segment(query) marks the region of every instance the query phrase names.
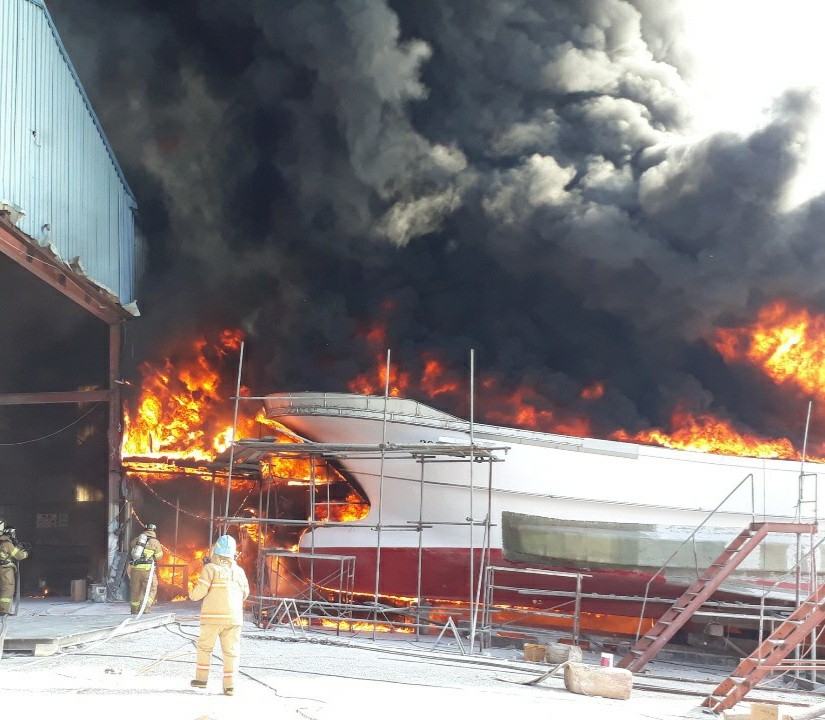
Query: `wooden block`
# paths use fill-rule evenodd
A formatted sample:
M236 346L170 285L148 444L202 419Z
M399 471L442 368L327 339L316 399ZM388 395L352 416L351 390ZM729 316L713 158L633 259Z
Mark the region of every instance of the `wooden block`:
M751 703L750 710L750 714L751 720L779 720L779 708L776 704L754 702L756 703Z
M578 694L611 698L616 699L628 699L631 693L633 681L632 673L626 669L590 666L582 663L569 662L564 668L564 683L567 690Z
M545 662L546 646L537 644L525 643L524 646L524 660L530 662Z

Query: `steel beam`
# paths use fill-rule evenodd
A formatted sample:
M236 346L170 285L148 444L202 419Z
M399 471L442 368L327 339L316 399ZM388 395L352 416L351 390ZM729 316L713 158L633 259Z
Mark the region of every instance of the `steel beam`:
M0 394L0 406L44 404L77 403L102 402L110 402L112 395L111 390L90 390L86 391L54 392L28 393L16 393Z

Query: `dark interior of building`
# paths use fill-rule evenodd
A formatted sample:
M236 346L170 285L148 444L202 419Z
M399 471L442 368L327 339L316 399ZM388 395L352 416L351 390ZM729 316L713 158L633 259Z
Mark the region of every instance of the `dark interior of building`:
M71 579L87 578L98 583L105 577L107 550L107 446L108 402L0 404L0 519L17 529L18 539L32 543L32 554L20 564L22 594L68 594ZM13 261L0 254L0 282L6 302L0 305L0 333L6 339L0 346L0 398L19 393L46 393L107 388L109 328L106 324Z

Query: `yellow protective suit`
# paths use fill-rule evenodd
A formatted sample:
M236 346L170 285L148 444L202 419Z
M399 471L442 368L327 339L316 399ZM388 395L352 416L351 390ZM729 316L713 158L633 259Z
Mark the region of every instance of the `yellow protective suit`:
M128 575L130 583L130 606L132 614L138 614L151 577L151 585L144 612L148 612L155 600L158 586L157 575L157 568L152 566L157 564L163 554L162 546L153 530L145 530L143 534L148 537L138 560L130 560L128 568ZM140 535L131 542L131 548L134 549L140 541Z
M223 656L223 690L229 694L233 692L239 657L240 633L243 621L243 603L249 594L249 584L244 570L228 557L212 555L212 562L205 566L189 595L191 600L203 600L200 615L200 635L197 645L197 660L195 681L205 685L209 675L210 659L216 640L220 639Z
M16 585L17 562L28 557L28 552L19 545L15 544L9 535L4 534L0 536L0 615L8 615L13 599Z

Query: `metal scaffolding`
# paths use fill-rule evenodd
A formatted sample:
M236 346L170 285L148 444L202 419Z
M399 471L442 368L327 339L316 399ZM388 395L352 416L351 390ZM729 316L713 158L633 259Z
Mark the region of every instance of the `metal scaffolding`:
M209 544L233 525L247 528L258 544L254 575L257 591L251 598L256 623L266 628L287 622L294 628L319 622L338 631L355 628L361 621L371 628L374 637L379 624L419 635L440 630L437 643L449 629L464 652L455 618L466 623L471 654L478 638L480 647L491 643L493 635L506 633L512 620L504 622L496 616L502 602L495 595L502 592L528 599L526 606L516 608L519 627L547 628L547 619L569 621L575 643L579 641L582 600L602 600L671 606L672 600L621 595L604 595L582 592L586 573L553 571L528 565L494 566L491 561L493 467L510 448L474 442L474 365L471 353L469 442L429 442L401 444L387 442L390 359L388 351L381 442L376 444L283 442L284 437L235 441L219 461L207 464L213 476ZM438 604L438 597L427 597L422 584L427 531L437 526L469 527L468 557L469 587L465 604ZM351 463L376 462L377 493L368 498L374 522L331 520L335 506L351 504L331 499L330 487L339 467L346 467ZM465 463L468 482L455 485L467 492L467 511L454 518L425 518L427 470L437 463ZM381 593L382 549L400 546L386 543L387 534L410 531L418 534L417 553L408 574L417 578L414 597L396 598ZM353 547L375 549L375 572L373 592L356 591L356 554L316 552L316 528L346 528L354 531L373 530L376 544L354 543ZM413 505L404 524L384 523L382 515L386 468L398 460L414 461L420 465L417 516ZM308 510L304 518L282 518L272 507L272 493L283 483L308 486ZM234 477L258 482L258 511L252 516L229 516ZM269 544L268 529L292 530L292 536L309 532L310 543L299 551ZM308 477L284 478L272 470L282 460L302 461L308 465ZM216 513L216 474L226 478L226 495L217 504L226 510ZM233 434L237 426L238 400L260 400L264 398L240 398L241 369L239 365ZM486 493L486 514L477 519L476 494ZM705 607L717 617L728 607L726 602L707 602ZM476 485L475 467L487 467L487 485ZM530 598L552 606L548 611L530 607ZM304 572L289 574L288 565L301 563ZM482 544L476 546L476 529L483 528ZM764 617L765 607L758 614L747 619ZM497 574L510 580L497 581ZM566 582L574 587L559 589Z
M466 608L472 639L481 615L490 616L481 606L490 596L481 588L489 562L491 515L492 474L494 463L502 461L508 447L457 443L378 444L285 443L272 439L237 441L232 454L232 462L246 469L278 459L300 460L309 463L309 511L307 520L268 518L271 492L280 479L264 472L260 478L259 513L257 517L214 516L212 526L225 528L234 525L257 526L255 534L259 541L256 574L258 593L252 598L257 622L262 625L270 624L270 614L289 598L299 610L300 617L307 622L322 619L338 627L357 618L371 622L373 629L378 625L401 627L418 635L434 628L432 616L437 610L422 593L423 558L426 550L426 530L439 524L483 529L483 541L479 547L481 562L477 578L472 564ZM386 466L399 459L412 460L420 464L418 518L396 526L379 521L371 523L329 520L334 503L329 496L329 482L318 483L319 464L343 461L348 459L376 461L383 477ZM265 528L279 526L311 531L322 525L374 530L376 534L375 588L371 598L357 597L353 591L356 557L351 555L316 553L314 533L309 548L301 552L268 547ZM487 465L487 507L483 519L465 514L452 520L433 521L423 516L427 468L433 464L451 462ZM415 561L416 597L404 608L385 601L380 590L381 572L380 554L387 534L396 532L418 532L418 544ZM272 559L300 559L309 569L306 588L291 587L289 596L279 592L282 580L272 567ZM325 505L325 519L319 520L317 508ZM470 499L478 489L471 484L466 488ZM476 548L470 539L470 555L474 558ZM472 502L468 500L468 510L472 510ZM326 498L321 497L326 485Z

